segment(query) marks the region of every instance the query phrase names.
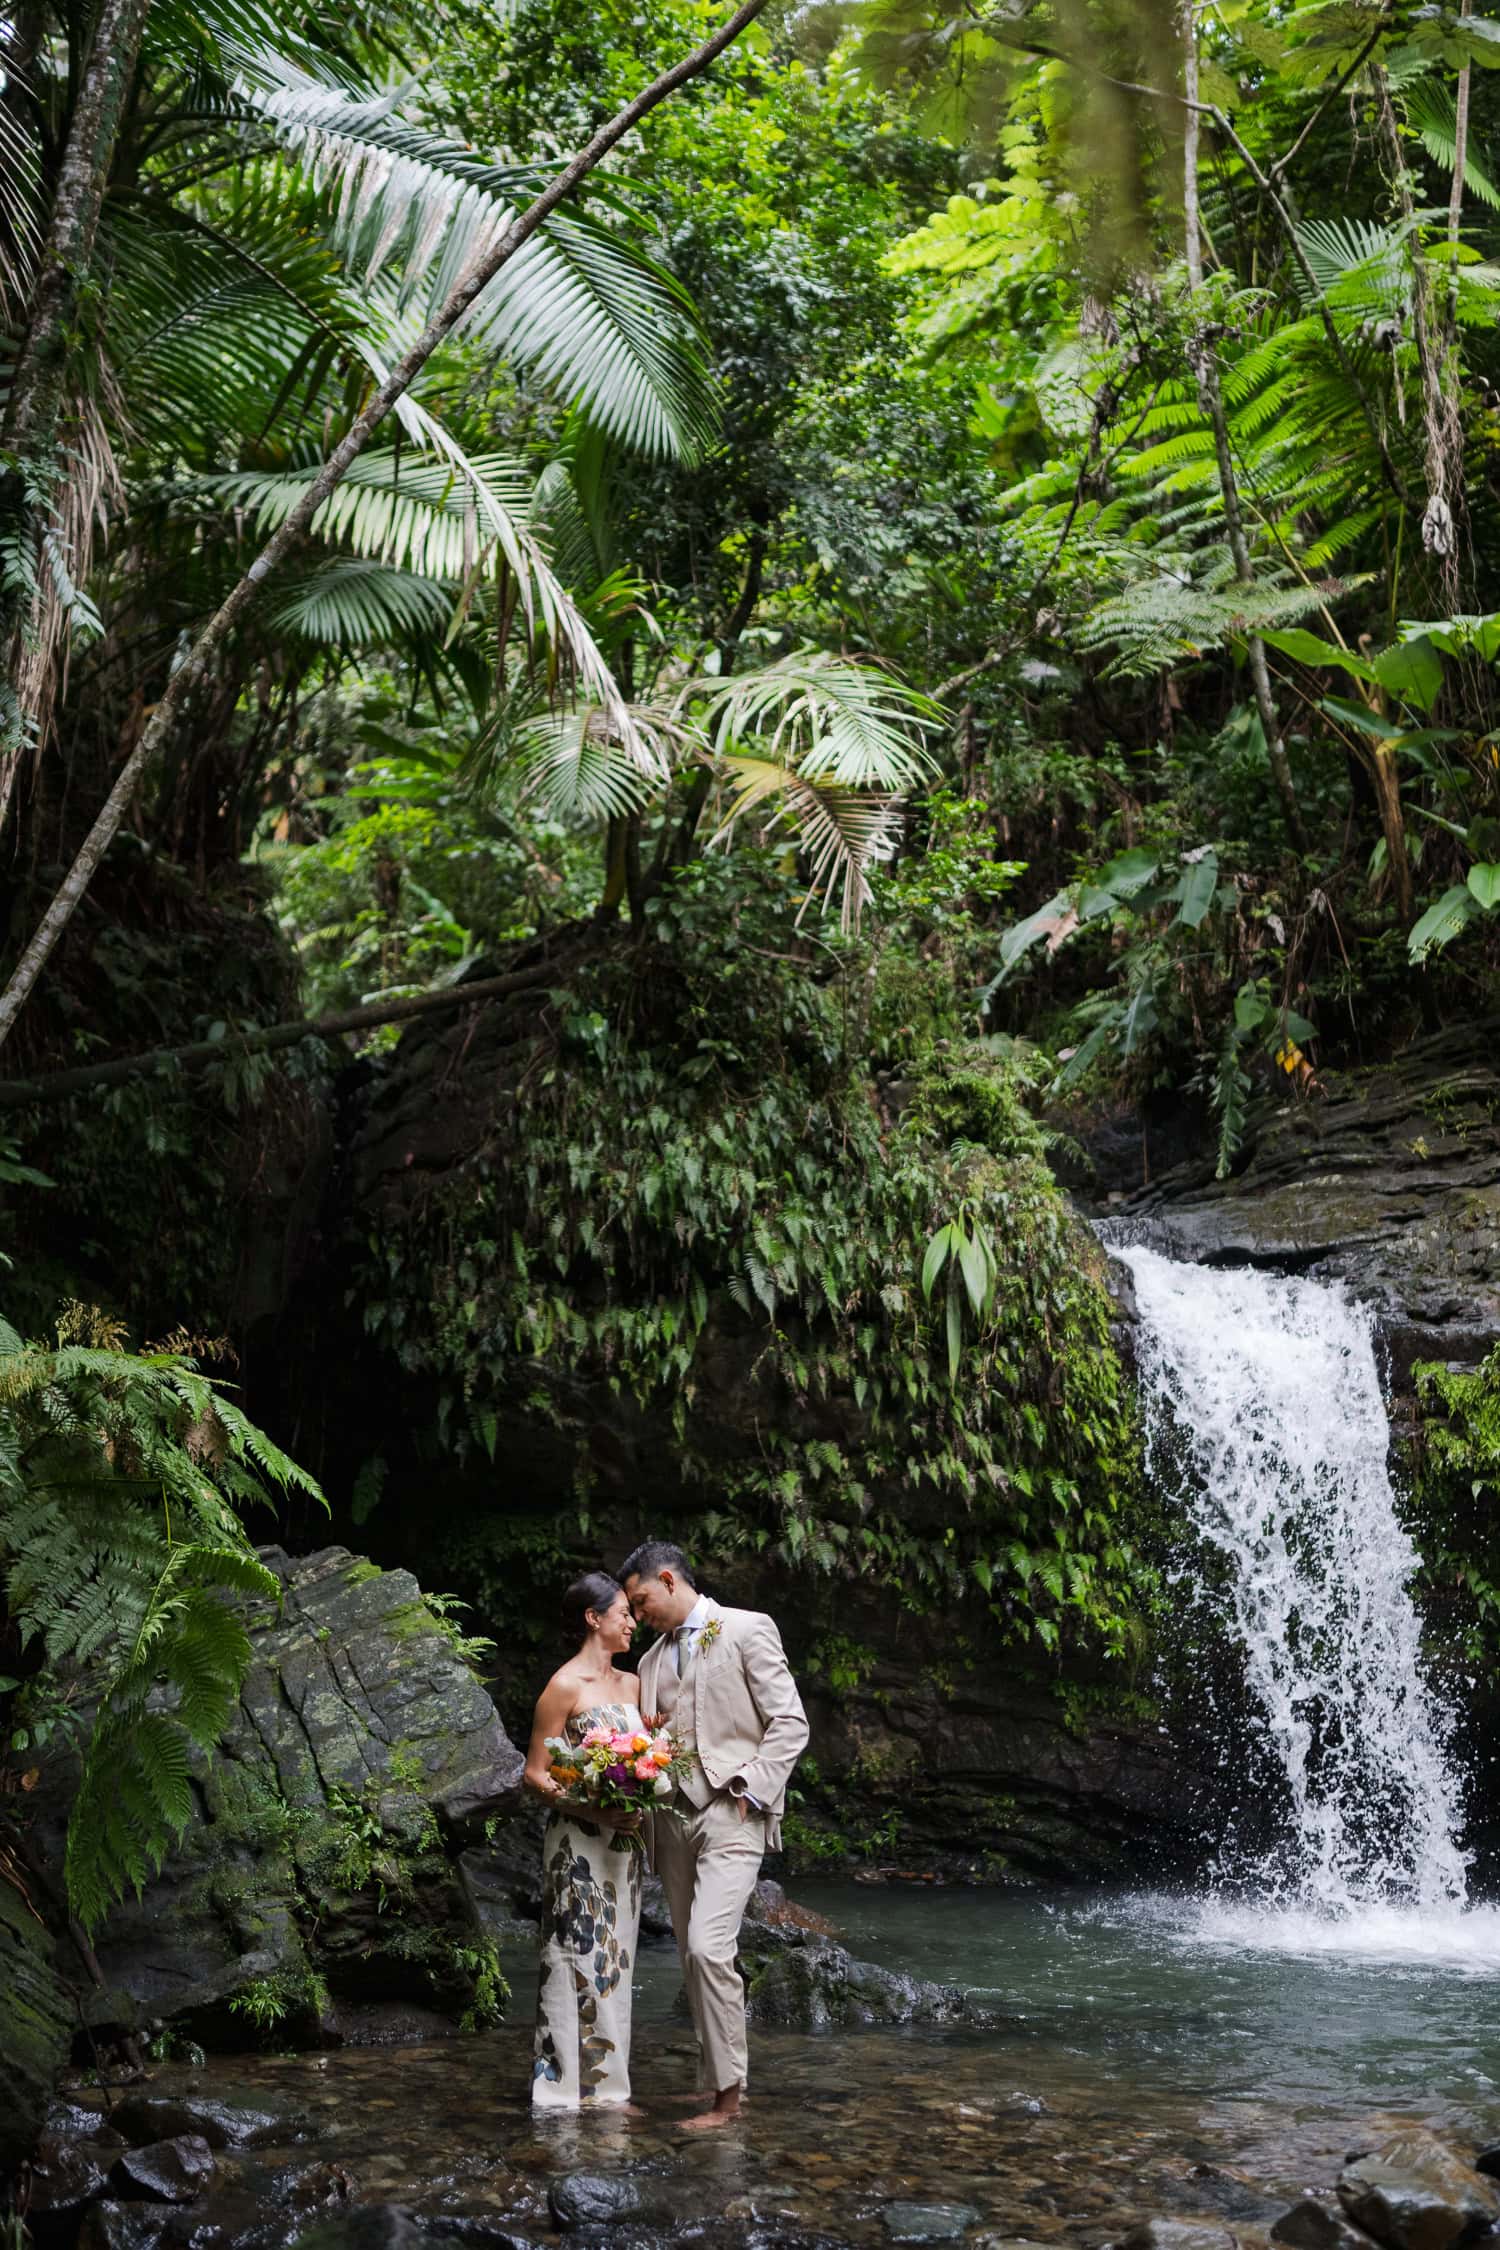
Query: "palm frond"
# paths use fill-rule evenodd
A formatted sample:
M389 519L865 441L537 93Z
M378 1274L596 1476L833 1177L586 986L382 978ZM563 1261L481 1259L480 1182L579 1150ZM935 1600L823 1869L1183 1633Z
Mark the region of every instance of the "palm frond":
M1433 78L1424 78L1405 89L1403 98L1407 116L1428 155L1451 174L1457 159L1457 130L1455 98L1451 90ZM1492 208L1500 208L1500 189L1480 160L1471 138L1466 145L1464 176L1466 189Z
M648 453L689 458L700 452L714 421L709 381L695 344L691 304L676 282L615 225L577 210L556 212L494 278L466 317L463 331L545 381L623 444ZM460 144L403 122L396 113L402 92L357 96L291 65L279 69L269 55L241 80L242 98L336 196L336 242L347 269L367 284L391 266L400 271L403 297L430 315L474 263L502 239L535 175L533 167L491 165Z
M18 323L29 293L41 237L42 211L40 153L26 122L14 111L0 102L0 316L7 324Z
M942 722L939 707L883 669L818 651L804 651L724 681L709 678L693 681L679 700L702 699L713 748L721 756L752 740L765 745L765 755L780 765L802 767L845 789L899 792L913 787L933 768L923 737Z
M772 759L730 753L722 762L734 788L731 804L712 841L726 843L737 827L760 807L773 819L784 814L794 827L811 861L808 898L840 892L840 922L846 932L856 925L871 896L869 869L888 856L895 842L898 806L891 797L850 788L828 774L798 770Z
M570 711L540 714L515 729L512 754L526 794L534 797L550 817L576 823L597 824L640 810L650 797L650 784L637 765L627 758L594 709L583 708Z
M362 557L336 557L322 564L300 583L289 587L271 617L272 626L336 648L385 648L403 639L441 636L452 611L452 599L444 587L428 576Z
M625 757L649 780L665 772L651 736L639 728L579 607L558 579L526 520L534 488L528 472L506 456L473 457L409 395L398 404L397 416L425 451L414 456L387 451L362 454L313 518L313 533L363 558L459 588L483 574L508 568L518 587L529 629L546 640L573 672L580 701L599 705ZM316 472L312 465L273 473L245 472L206 481L205 488L245 507L264 531L272 529L294 510Z
M126 204L111 215L105 246L112 270L108 347L114 378L129 398L138 434L194 458L222 458L221 440L252 442L265 437L282 404L292 405L299 385L309 394L333 360L349 355L366 316L343 290L328 251L308 236L295 207L271 194L245 200L216 227L161 208L152 198Z

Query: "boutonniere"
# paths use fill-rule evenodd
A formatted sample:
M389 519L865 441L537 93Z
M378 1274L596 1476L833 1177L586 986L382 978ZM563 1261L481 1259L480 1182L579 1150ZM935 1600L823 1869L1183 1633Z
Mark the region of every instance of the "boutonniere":
M698 1653L702 1654L711 1648L721 1635L723 1624L722 1618L712 1617L705 1624L698 1635Z

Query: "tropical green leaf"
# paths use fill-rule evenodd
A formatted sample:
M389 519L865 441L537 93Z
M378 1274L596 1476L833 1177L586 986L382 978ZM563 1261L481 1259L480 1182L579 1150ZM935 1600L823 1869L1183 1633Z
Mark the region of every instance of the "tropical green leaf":
M1415 965L1425 963L1432 953L1448 946L1481 911L1480 904L1467 886L1453 886L1424 913L1408 935L1409 957Z
M1180 901L1176 919L1189 928L1199 928L1212 906L1218 883L1219 873L1217 855L1208 849L1202 856L1185 868L1176 889Z
M621 443L642 451L691 458L701 451L714 425L713 397L697 346L691 305L678 284L630 240L622 223L574 210L554 212L489 283L465 318L464 331L513 364L526 367ZM357 94L262 54L241 79L241 93L301 161L338 193L336 244L349 270L367 286L388 269L399 272L402 298L426 320L445 302L464 273L499 243L536 176L534 166L493 166L462 145L407 123L395 114L402 90Z

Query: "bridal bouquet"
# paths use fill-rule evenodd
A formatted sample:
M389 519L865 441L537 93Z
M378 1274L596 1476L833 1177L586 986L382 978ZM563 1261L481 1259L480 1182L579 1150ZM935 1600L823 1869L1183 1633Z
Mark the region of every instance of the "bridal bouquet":
M678 1745L667 1730L625 1732L599 1726L590 1729L576 1745L563 1738L548 1738L549 1770L567 1798L584 1807L641 1811L671 1798L678 1780L693 1764L694 1752ZM636 1851L644 1848L639 1834L623 1838Z

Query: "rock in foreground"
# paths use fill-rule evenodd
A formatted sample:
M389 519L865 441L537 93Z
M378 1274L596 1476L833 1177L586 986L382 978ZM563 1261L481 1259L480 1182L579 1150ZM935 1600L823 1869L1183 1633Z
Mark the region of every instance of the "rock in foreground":
M1493 2230L1500 2219L1500 2191L1433 2133L1417 2130L1385 2141L1347 2164L1338 2183L1339 2200L1352 2222L1387 2250L1456 2250Z
M862 2024L987 2022L960 1987L940 1985L861 1961L830 1940L791 1926L748 1924L742 1929L740 1965L745 1978L750 2019L757 2023L813 2030Z
M113 1911L95 1939L106 1990L89 1999L90 2020L102 2032L159 2020L212 2045L328 2043L348 2034L380 2036L379 2007L422 2008L428 2033L486 2010L497 1990L495 1961L459 1863L463 1846L479 1839L486 1819L518 1801L522 1763L485 1692L407 1571L384 1572L337 1546L295 1560L275 1547L261 1552L283 1586L282 1604L248 1617L254 1654L235 1713L213 1757L194 1760L194 1816L159 1876ZM69 1801L62 1785L39 1813L39 1844L50 1863L60 1864Z

